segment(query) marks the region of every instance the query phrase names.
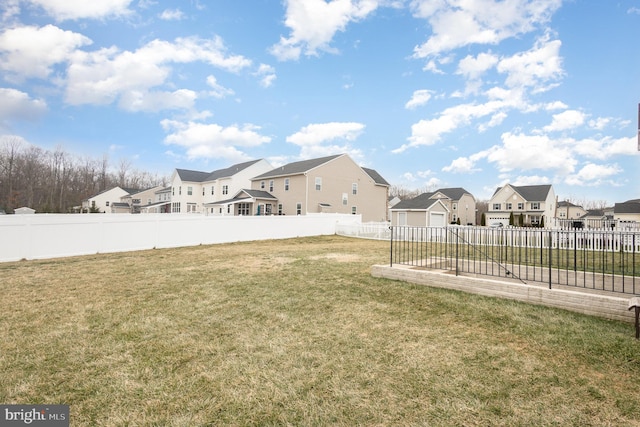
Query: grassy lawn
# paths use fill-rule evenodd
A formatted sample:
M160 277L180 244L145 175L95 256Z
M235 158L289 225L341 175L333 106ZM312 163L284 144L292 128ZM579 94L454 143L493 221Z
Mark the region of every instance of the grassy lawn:
M0 264L0 385L0 403L69 403L72 426L336 425L523 426L565 426L640 425L640 342L634 339L634 326L552 309L374 278L368 273L372 264L389 262L388 243L332 236L312 238L230 244Z

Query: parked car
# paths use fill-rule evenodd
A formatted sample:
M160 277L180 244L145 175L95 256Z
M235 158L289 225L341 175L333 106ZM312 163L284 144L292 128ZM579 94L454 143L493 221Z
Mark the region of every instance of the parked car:
M490 225L491 228L500 228L504 227L503 223L499 222L495 222Z

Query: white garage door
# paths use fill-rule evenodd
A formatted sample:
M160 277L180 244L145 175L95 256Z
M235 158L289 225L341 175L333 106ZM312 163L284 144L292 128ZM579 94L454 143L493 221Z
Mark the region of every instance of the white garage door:
M442 227L446 225L445 220L445 214L443 213L430 213L430 217L429 226L440 227Z

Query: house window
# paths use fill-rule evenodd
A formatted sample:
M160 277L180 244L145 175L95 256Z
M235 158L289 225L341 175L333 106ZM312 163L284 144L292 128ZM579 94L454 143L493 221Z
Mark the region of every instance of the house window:
M285 191L289 191L290 184L290 180L289 178L285 178L284 183L284 189Z
M265 188L265 181L261 181L260 184L260 189L264 190Z
M189 186L187 188L187 195L191 196L193 193L193 187Z
M315 180L315 187L316 191L321 191L322 187L322 178L320 177L316 177Z
M176 213L180 213L180 202L176 202L172 203L172 212Z
M227 214L230 214L231 212L231 206L229 203L227 206Z
M512 210L512 203L506 203L506 210Z
M238 215L249 215L250 213L250 204L248 203L239 203L238 206Z
M187 203L187 213L195 213L196 211L196 204L194 203Z
M222 189L222 193L223 195L227 195L228 193L228 185L223 185Z
M358 191L358 184L356 183L352 183L352 193L353 195L357 195Z
M205 196L205 188L203 185L202 192L202 196Z
M453 203L452 205L452 209L455 210L457 210L457 203Z
M297 215L301 215L302 211L301 206L302 208L302 204L299 201L296 205L296 213Z
M106 201L106 206L109 206L110 202L108 201Z
M540 210L540 203L538 202L531 202L531 209L534 210Z
M278 215L282 215L283 213L283 206L282 204L278 204Z
M214 188L216 187L212 186L211 189L211 195L214 195Z
M175 187L172 187L172 196L175 196Z
M501 204L499 203L494 203L493 206L493 210L500 210L501 208Z
M265 204L265 215L271 215L272 213L272 204Z
M520 210L524 210L524 203L521 202L517 204L517 209Z
M141 200L139 199L132 199L132 203L135 204L140 204Z
M357 208L356 206L352 206L351 211L352 215L356 215L357 213Z
M274 182L275 181L271 180L269 182L269 191L272 192L274 191Z
M181 195L181 186L179 186L179 195Z
M348 203L348 197L347 193L343 193L342 196L342 203L343 205L347 205Z

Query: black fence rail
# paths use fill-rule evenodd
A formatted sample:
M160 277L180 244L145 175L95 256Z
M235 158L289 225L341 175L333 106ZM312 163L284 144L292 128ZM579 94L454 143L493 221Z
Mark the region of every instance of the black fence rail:
M447 270L462 274L494 276L518 280L523 283L538 282L548 284L549 288L558 285L627 294L640 294L640 232L620 232L608 230L575 230L516 228L460 227L422 227L392 226L391 231L390 265L401 264L418 268Z

